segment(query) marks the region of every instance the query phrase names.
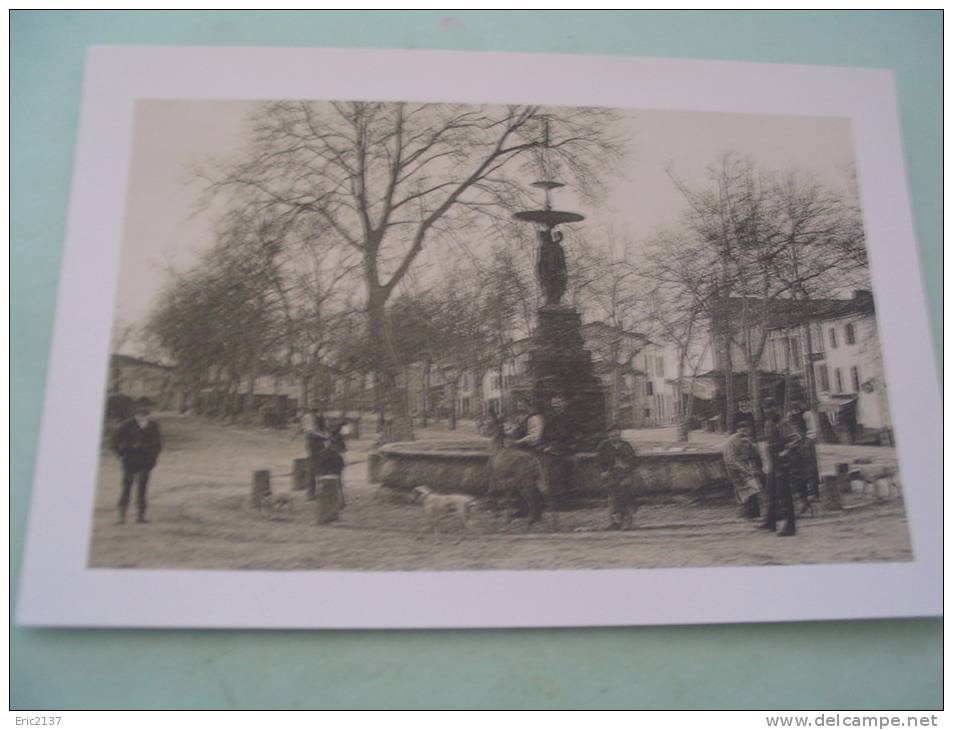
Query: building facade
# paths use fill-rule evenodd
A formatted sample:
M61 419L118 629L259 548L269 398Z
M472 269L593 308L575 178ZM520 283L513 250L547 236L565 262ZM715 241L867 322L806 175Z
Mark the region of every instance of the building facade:
M108 394L112 396L120 395L130 398L134 401L147 401L155 408L177 408L178 391L173 368L139 358L120 354L113 354L110 358L110 364L108 382Z
M892 441L892 428L873 298L869 291L859 289L851 298L800 301L780 300L769 303L767 342L757 367L761 376L763 394L783 398L786 388L791 388L791 397L802 401L825 417L828 428L826 441ZM727 312L726 319L713 322L710 328L715 356L714 369L708 376L722 390L728 366L743 385L748 369L743 353L736 344L726 349L723 338L716 334L730 328L735 334L735 340L740 341L743 306L754 307L761 305L754 301L728 300L717 311ZM735 399L747 398L747 390L736 386ZM757 338L761 330L750 327L752 335Z

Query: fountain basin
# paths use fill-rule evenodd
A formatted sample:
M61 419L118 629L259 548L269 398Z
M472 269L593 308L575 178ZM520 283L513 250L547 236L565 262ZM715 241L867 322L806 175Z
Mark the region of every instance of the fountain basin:
M485 439L472 438L455 440L400 442L388 444L379 449L380 460L376 480L386 487L399 490L410 490L419 485L426 485L436 492L486 496L489 484L489 442ZM731 488L720 451L672 444L638 444L639 461L634 478L640 492L671 496L715 492L731 493ZM597 497L605 495L606 491L596 466L594 453L582 452L577 455L576 489L579 497Z

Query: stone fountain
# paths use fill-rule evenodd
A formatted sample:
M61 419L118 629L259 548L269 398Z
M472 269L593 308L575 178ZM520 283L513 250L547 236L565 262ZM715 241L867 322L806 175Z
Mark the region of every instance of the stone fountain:
M545 412L555 396L566 400L578 442L575 497L593 497L605 495L592 452L606 431L606 388L594 373L591 353L585 349L580 312L562 301L569 281L560 225L582 222L585 217L579 213L557 210L552 205L553 191L565 186L555 179L545 159L549 144L549 124L545 124L541 159L542 179L531 184L545 193L544 208L514 213L517 220L537 226L536 273L544 303L537 311L537 324L529 357L527 385L513 387L513 398L525 398ZM487 439L463 438L430 442L422 441L387 444L369 463L374 465L369 481L405 491L423 483L438 492L486 495L489 484ZM723 487L728 483L720 453L697 448L660 445L641 450L637 479L645 491L660 494L691 493Z
M529 358L530 393L513 393L517 396L528 395L536 408L546 410L554 397L561 397L566 400L580 448L593 449L606 430L606 388L594 374L591 353L586 350L582 332L581 313L562 302L568 284L568 276L565 253L562 247L563 234L555 229L560 225L585 220L582 214L552 209L552 191L564 186L560 182L545 178L532 184L546 192L544 209L516 212L515 219L538 225L537 236L538 242L536 273L545 304L537 311L537 325Z

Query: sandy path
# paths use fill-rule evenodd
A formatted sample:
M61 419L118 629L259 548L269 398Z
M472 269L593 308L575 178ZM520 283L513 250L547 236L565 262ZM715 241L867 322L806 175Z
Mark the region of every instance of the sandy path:
M150 486L150 525L113 525L120 473L116 459L108 453L101 460L89 564L94 567L213 569L360 569L383 570L614 568L819 563L910 560L912 556L901 499L877 502L869 496L845 495L845 511L822 513L801 520L798 537L781 540L737 518L733 504L694 505L685 500L669 504L644 504L635 517L635 530L623 533L603 531L607 516L602 506L560 513L556 534L548 526L529 532L521 525L508 526L484 510L477 513L466 533L448 520L437 535L430 534L420 509L402 497L366 484L364 463L370 440L351 443L344 483L349 503L337 525L316 527L312 505L295 492L291 509L267 515L248 508L251 474L256 469L272 469L274 491L288 491L291 460L303 454L303 439L291 440L290 433L246 430L184 418L166 418L161 420L166 446ZM821 455L823 460L844 460L855 453L841 451ZM893 450L874 450L877 460L888 459Z

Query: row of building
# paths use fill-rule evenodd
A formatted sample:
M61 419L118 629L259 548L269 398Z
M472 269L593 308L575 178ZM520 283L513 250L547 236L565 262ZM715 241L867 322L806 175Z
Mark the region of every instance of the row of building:
M769 303L767 344L758 369L763 393L783 397L785 388L823 414L829 427L829 440L890 440L891 424L874 305L870 291L856 291L852 298L802 301L782 300ZM763 302L728 298L702 330L703 349L693 368L686 368L681 398L677 389L678 356L674 347L596 321L583 325L583 337L593 356L595 370L606 386L607 414L629 429L673 425L691 393L696 426L725 427L725 389L730 373L736 400L746 399L748 374L744 354L736 344L726 347L724 333L734 332L733 341L739 343L742 325L755 337L745 313ZM416 362L406 368L399 378L410 412L415 418L478 419L492 412L508 412L514 391L526 385L532 337L514 340L493 364L468 369L447 363ZM149 398L161 407L180 409L197 406L176 389L174 369L128 356L113 355L109 392ZM308 405L323 410L372 411L375 403L372 375L340 374L325 370L315 374ZM260 376L252 388L249 382L228 396L228 406L239 412L270 408L292 417L304 404L301 379L280 374ZM211 386L198 396L200 411L221 410L224 395Z

